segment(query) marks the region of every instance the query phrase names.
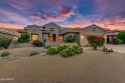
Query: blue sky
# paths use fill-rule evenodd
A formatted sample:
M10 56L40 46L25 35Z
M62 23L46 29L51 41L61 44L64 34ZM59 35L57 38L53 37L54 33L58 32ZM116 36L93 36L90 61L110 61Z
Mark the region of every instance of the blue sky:
M92 24L96 24L102 27L112 29L125 29L125 4L124 6L125 1L123 0L0 0L0 27L11 28L23 28L23 27L28 25L35 24L42 25L47 23L52 22L59 24L60 26L69 27L84 27Z

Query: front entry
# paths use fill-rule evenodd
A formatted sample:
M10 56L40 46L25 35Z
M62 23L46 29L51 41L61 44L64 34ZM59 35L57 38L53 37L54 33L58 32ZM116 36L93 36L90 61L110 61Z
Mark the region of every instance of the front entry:
M49 34L48 36L48 40L51 42L56 41L56 34Z

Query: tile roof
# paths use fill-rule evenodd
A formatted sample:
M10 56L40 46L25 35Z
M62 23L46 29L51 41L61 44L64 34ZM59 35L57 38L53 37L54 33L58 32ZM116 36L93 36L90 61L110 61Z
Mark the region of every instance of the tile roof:
M80 32L80 28L64 28L62 26L60 30L59 28L59 34L64 34L74 32L75 33L79 33Z
M78 33L83 30L90 27L95 27L99 29L105 33L110 32L112 32L112 30L106 29L101 27L94 24L83 28L67 28L61 27L60 31L59 32L60 34L64 34L70 32L77 32Z
M27 32L27 30L22 29L20 29L18 30L16 31L20 33L23 32Z
M112 30L104 28L101 27L96 25L97 24L93 24L93 25L88 26L83 29L90 27L95 27L101 30L101 31L107 33L105 32L111 31L112 31Z
M80 28L71 28L61 27L58 25L52 22L50 23L48 23L42 26L34 25L36 24L32 25L28 25L27 27L23 27L25 28L21 30L18 30L18 32L22 32L20 31L24 32L22 31L26 32L26 30L23 30L29 28L34 27L43 28L41 27L46 26L50 24L55 24L53 25L59 26L59 34L64 34L72 32L74 33L78 33L85 29L89 27L95 27L99 29L103 32L106 33L119 32L121 30L112 30L104 28L103 28L94 24L86 27ZM49 33L49 31L45 31L42 33Z
M45 24L42 26L47 26L51 24L55 25L59 27L61 27L55 23L51 22L49 23Z

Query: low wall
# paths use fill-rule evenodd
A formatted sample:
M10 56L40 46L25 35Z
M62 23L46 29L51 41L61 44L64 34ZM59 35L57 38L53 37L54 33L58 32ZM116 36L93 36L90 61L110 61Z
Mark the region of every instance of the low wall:
M31 43L12 43L9 48L18 48L29 47L33 47L35 46Z

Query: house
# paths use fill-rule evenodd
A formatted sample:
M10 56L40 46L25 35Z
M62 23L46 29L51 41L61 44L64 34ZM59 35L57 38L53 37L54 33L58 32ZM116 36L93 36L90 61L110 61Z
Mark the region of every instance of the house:
M25 29L19 30L18 29L19 34L20 32L21 34L26 33L30 34L30 41L39 40L43 42L45 42L46 40L47 43L56 45L62 42L64 42L65 38L69 35L76 35L77 37L77 43L80 45L84 45L88 44L87 37L86 39L87 35L94 34L102 36L105 38L105 42L106 44L109 40L110 42L109 38L111 34L108 33L113 31L111 30L105 29L98 26L94 24L83 28L65 28L58 25L54 23L49 23L42 26L34 25L29 25L25 27L23 28Z

